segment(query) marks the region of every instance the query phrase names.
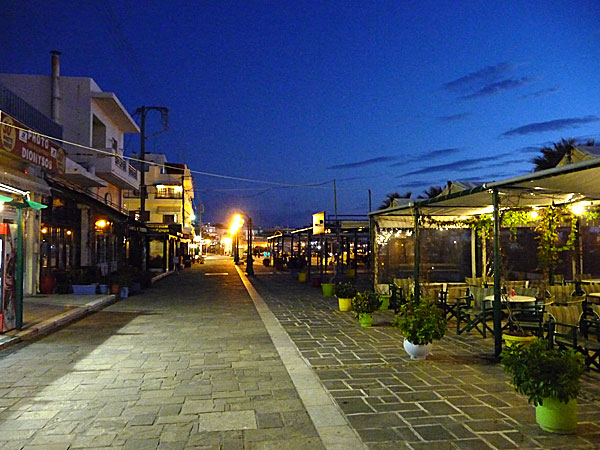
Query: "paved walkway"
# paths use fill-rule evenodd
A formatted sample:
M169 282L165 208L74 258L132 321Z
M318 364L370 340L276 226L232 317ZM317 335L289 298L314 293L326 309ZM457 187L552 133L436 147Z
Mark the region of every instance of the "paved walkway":
M0 353L0 447L8 449L43 449L106 448L129 449L325 449L263 323L231 262L208 261L203 265L167 278L143 294L123 300L37 341L11 347Z
M392 312L378 312L373 329L361 329L349 313L338 312L336 299L323 297L319 290L291 279L289 274L275 272L256 264L257 277L240 279L231 261L208 260L206 264L167 278L142 295L123 300L39 340L6 348L0 355L0 448L45 450L85 448L150 449L361 449L497 449L514 448L567 449L600 448L600 377L595 371L585 375L580 403L580 424L576 436L560 436L543 433L535 423L533 408L509 386L500 366L490 359L493 343L474 334L457 336L450 332L435 348L435 354L425 362L410 361L401 347L402 337L389 324ZM83 308L67 302L55 310L64 317ZM52 323L48 307L37 323Z
M498 449L517 448L600 449L600 375L594 371L583 376L583 392L579 399L579 426L576 436L562 436L545 433L535 423L535 413L524 397L515 393L501 367L492 360L493 342L491 338L483 339L476 333L456 336L451 324L447 337L434 344L434 354L426 361L411 361L402 348L402 336L390 324L392 311L378 312L372 329L361 329L351 314L338 311L336 299L321 296L320 290L293 280L287 273L275 273L257 264L253 284L319 378L370 449Z
M11 330L0 334L0 350L26 340L33 339L56 330L60 327L77 320L91 313L99 310L116 301L115 295L37 295L24 297L23 314L23 326L21 330Z

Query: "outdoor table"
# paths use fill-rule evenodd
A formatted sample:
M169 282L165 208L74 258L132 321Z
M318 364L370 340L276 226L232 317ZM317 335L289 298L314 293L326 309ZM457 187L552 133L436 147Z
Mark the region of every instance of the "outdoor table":
M587 297L590 297L594 299L599 303L600 303L600 292L593 292L595 293L591 293L587 294Z
M509 303L535 303L536 299L535 297L520 295L516 295L512 296L508 295L501 295L501 301L506 303L507 299ZM494 301L494 295L489 295L484 298L485 301Z
M587 284L600 284L600 279L582 279L580 282L580 283Z

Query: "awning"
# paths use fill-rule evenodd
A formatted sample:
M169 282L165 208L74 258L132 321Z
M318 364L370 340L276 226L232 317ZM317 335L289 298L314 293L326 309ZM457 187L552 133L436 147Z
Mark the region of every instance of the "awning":
M481 184L478 186L446 194L445 192L434 198L413 201L370 213L381 227L412 227L410 218L417 207L420 215L439 217L439 220L472 216L493 212L491 190L498 189L500 207L513 209L539 207L570 203L582 200L600 201L600 159L595 159L537 172L494 182Z

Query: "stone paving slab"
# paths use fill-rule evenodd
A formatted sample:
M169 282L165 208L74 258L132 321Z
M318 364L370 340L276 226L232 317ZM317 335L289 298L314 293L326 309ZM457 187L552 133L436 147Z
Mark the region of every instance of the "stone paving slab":
M365 443L372 449L489 449L522 448L546 449L555 448L583 449L600 448L600 373L590 372L583 375L583 391L579 398L579 427L576 435L567 437L545 433L535 423L535 413L524 397L515 393L500 365L493 360L493 342L491 338L484 339L474 332L456 336L454 324L450 323L447 336L435 343L433 355L426 361L411 361L402 348L402 336L389 324L394 314L390 311L377 312L373 328L361 329L350 312L339 312L336 298L322 296L320 289L296 282L286 273L277 272L257 265L252 283L295 345Z
M143 294L122 300L38 340L11 346L0 353L0 448L27 448L206 449L295 449L324 450L324 446L262 321L230 261L208 260L204 264L162 280ZM228 276L210 276L211 272L229 272Z

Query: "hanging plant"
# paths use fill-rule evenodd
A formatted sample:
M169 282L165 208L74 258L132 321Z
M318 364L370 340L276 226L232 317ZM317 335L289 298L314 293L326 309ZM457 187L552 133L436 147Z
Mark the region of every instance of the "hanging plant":
M574 249L577 237L577 222L575 217L566 208L552 207L548 207L540 211L537 225L534 230L539 234L536 238L538 241L538 266L544 275L544 279L548 279L553 270L560 261L560 253L566 251ZM560 246L560 238L559 227L564 218L570 218L571 226L570 232L564 245Z

